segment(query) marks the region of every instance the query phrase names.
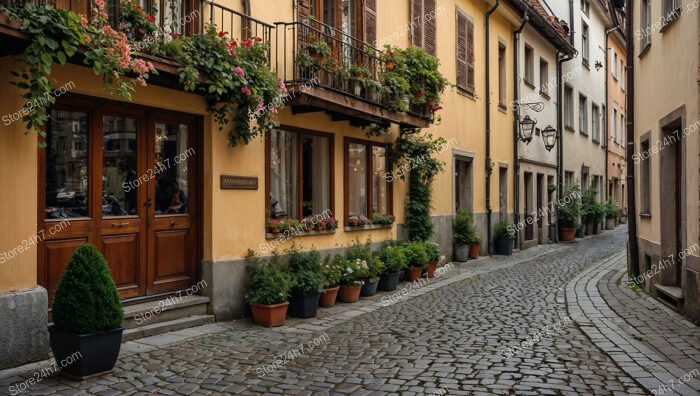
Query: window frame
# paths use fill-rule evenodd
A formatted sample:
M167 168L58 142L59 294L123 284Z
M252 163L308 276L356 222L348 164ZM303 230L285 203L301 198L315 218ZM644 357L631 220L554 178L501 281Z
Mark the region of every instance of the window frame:
M508 109L506 103L508 102L507 97L507 48L505 43L499 41L498 52L498 77L499 87L498 92L499 98L498 106L501 111L507 112Z
M301 143L304 135L326 137L329 141L329 186L329 209L337 219L335 212L335 156L335 135L332 133L302 128L282 124L275 128L276 129L297 134L298 140L296 149L298 157L297 162L301 165L303 161L303 151L301 147ZM271 130L265 136L265 199L263 200L266 214L266 220L271 217L267 212L270 207L270 202L269 198L271 190L271 143L270 138ZM304 170L299 165L296 176L298 201L297 208L299 219L293 219L299 221L303 217L303 181L300 173Z
M640 155L640 166L639 170L640 186L640 216L645 217L651 217L651 155L647 155L646 159ZM648 153L651 148L651 141L650 132L647 132L640 140L640 153Z
M594 142L600 142L601 129L600 126L600 107L596 104L592 102L591 120L592 128L592 138Z
M390 145L386 143L351 137L344 137L343 147L344 189L344 224L348 224L350 214L349 189L349 161L348 153L350 144L361 144L366 146L366 159L367 168L365 184L367 193L367 211L366 215L368 219L373 220L374 213L373 212L373 187L372 180L374 165L374 161L372 153L372 147L384 147L386 151L386 171L391 173L392 165L389 156ZM388 178L384 175L387 185L387 213L381 213L381 215L388 214L394 215L393 210L393 200L394 196L393 191L394 188L393 181Z
M475 68L474 33L474 22L473 18L457 5L456 7L455 31L456 37L455 46L456 50L455 54L456 64L456 84L459 91L471 95L475 95ZM465 28L464 37L460 37L459 26L459 18L464 18ZM464 60L460 60L460 51L464 51ZM460 78L460 72L464 73L464 82ZM463 41L464 48L459 47Z
M540 57L539 62L540 89L540 95L548 99L550 98L549 91L549 87L548 83L549 81L549 62L543 58Z
M589 26L585 21L581 20L582 27L581 30L581 37L582 49L581 53L584 66L589 67L590 50L590 30Z
M589 124L588 115L588 99L584 94L579 93L579 132L587 136L589 133L588 128Z
M565 128L573 132L575 127L574 123L575 121L575 111L574 92L573 87L568 84L565 84L564 89L564 122Z
M652 41L651 17L652 11L651 0L642 0L640 8L640 25L642 33L642 37L640 40L640 49L639 56L640 58L647 52L651 45ZM646 32L651 32L650 34L646 34Z
M526 43L524 49L524 74L523 78L525 83L534 89L535 85L535 70L534 72L535 62L534 63L535 56L534 49Z

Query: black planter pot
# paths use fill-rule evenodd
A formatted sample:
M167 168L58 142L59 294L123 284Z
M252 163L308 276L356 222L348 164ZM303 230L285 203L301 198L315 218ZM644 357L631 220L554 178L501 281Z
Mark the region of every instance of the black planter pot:
M581 228L577 228L576 232L575 237L579 238L583 238L584 236L584 229L583 227Z
M593 232L592 230L593 235L595 235L599 233L599 222L597 221L593 223Z
M399 278L403 271L389 274L385 274L381 275L378 285L378 289L382 291L394 291L398 284Z
M361 289L361 297L367 297L375 295L377 291L379 280L381 278L370 278L366 279L363 279L364 283Z
M290 300L289 311L290 316L300 318L310 318L316 316L319 304L320 293L313 294L293 293Z
M496 238L496 254L509 256L512 255L513 250L514 238Z
M89 334L80 334L62 331L53 325L49 327L50 343L54 356L59 365L67 364L61 370L62 374L81 380L91 378L112 371L119 355L122 337L123 327L104 332Z

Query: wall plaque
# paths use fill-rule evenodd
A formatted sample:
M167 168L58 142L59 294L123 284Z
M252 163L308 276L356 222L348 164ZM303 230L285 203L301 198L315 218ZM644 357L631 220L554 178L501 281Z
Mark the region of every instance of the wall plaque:
M227 175L220 175L220 189L243 189L258 190L258 177L237 176Z

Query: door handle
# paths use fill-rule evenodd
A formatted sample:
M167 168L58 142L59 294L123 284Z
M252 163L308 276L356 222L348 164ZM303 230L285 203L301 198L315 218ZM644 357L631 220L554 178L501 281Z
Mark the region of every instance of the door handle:
M112 223L111 225L115 227L119 227L128 225L131 223L127 221L126 222Z
M177 225L177 221L173 220L170 222L171 227L172 226L176 226Z
M152 197L149 196L144 204L144 206L149 207L152 205Z

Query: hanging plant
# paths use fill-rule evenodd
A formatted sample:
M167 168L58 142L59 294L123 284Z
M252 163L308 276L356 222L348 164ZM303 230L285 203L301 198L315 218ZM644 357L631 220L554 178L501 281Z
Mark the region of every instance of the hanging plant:
M67 10L57 9L49 3L39 6L27 1L22 8L3 9L12 19L21 21L20 29L32 38L24 53L24 59L18 71L13 73L19 80L12 83L26 92L21 96L29 101L23 112L23 120L26 124L27 133L32 129L37 130L40 136L45 137L45 133L42 128L48 119L48 108L55 103L55 98L51 93L53 87L49 79L54 63L65 64L70 57L74 56L81 45L87 47L84 61L98 75L102 75L105 88L110 94L117 95L129 100L136 83L145 86L150 73L156 72L152 64L141 59L133 58L124 33L116 31L108 24L108 15L104 12L105 0L95 0L95 14L90 22L83 16ZM122 78L127 73L134 80L126 80ZM39 142L39 146L44 146L44 142Z
M204 95L209 111L213 113L221 131L230 123L234 124L228 133L229 145L247 144L255 137L279 124L274 116L278 111L281 96L288 91L284 85L270 69L268 56L269 44L265 43L259 38L247 39L240 42L227 38L228 32L217 32L215 25L207 25L204 34L181 38L182 42L180 50L174 57L181 64L180 79L186 90L199 92Z

